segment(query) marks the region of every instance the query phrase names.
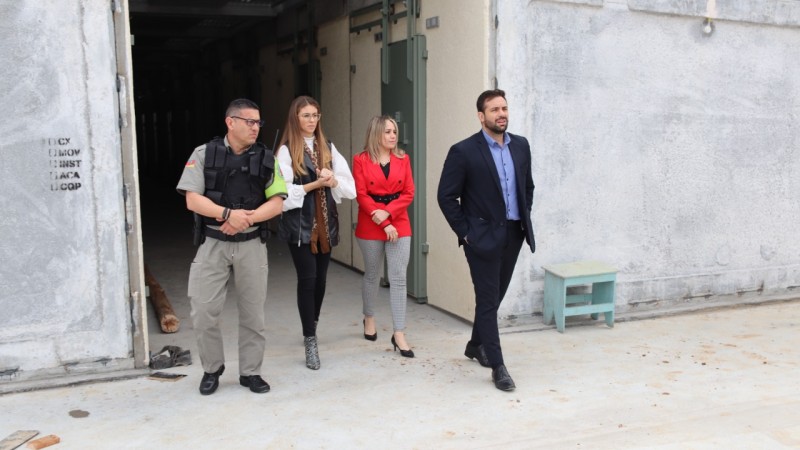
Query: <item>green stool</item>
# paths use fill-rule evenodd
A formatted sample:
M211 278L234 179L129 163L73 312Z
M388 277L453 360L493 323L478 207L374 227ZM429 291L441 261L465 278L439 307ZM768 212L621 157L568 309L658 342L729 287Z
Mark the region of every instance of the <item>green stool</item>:
M543 322L550 325L555 317L556 329L563 334L565 325L565 317L584 314L591 314L592 319L597 319L600 312L604 313L605 322L609 327L613 327L614 319L614 301L615 295L616 269L604 263L595 261L582 261L578 262L543 266L545 272ZM567 288L581 285L591 285L591 293L567 295Z

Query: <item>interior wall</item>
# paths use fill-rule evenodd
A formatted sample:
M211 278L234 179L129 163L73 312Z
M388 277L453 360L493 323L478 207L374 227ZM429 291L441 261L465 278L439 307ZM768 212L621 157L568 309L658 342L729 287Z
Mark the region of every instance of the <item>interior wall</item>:
M269 44L259 48L259 69L262 97L258 99L261 110L261 118L266 121L259 138L271 148L275 139L276 130L283 130L287 110L289 104L281 86L285 77L285 68L280 68L281 58L277 53L277 44ZM290 82L289 89L293 90L293 82Z
M426 35L428 51L427 70L428 87L427 108L427 174L414 174L427 177L428 192L427 213L427 233L430 249L428 256L428 303L471 321L474 317L474 292L463 251L457 244L457 238L442 215L436 199L442 167L450 146L481 130L474 101L482 91L491 88L489 42L491 35L491 10L489 1L438 0L424 3L418 27ZM424 30L425 18L439 17L440 27Z
M295 76L291 53L279 52L277 45L271 44L259 48L259 70L262 91L260 100L261 116L266 122L258 138L268 146L272 147L278 131L278 148L285 129L286 119L289 106L294 98L295 86Z
M349 21L347 17L340 18L319 26L318 31L319 46L316 50L319 59L322 74L320 103L322 107L324 131L352 168L352 154L359 152L353 146L354 140L350 133L351 100L349 34ZM353 265L354 253L360 253L355 242L353 234L357 208L355 200L343 200L337 207L339 213L340 231L340 241L333 251L333 258L347 265ZM321 53L325 48L325 54Z
M292 54L285 52L277 55L273 69L277 74L277 84L275 87L275 96L274 98L279 122L275 125L280 128L282 136L284 130L289 106L295 97L295 70L292 61ZM300 61L304 61L305 57Z
M380 54L381 42L375 42L374 33L379 31L380 27L371 31L365 30L358 33L350 33L349 38L351 73L349 78L351 89L350 101L351 109L350 131L353 150L356 154L362 151L368 123L372 117L381 114L381 90ZM359 270L364 270L364 263L360 250L354 248L353 255L353 266ZM353 224L357 221L357 205L354 204L352 210Z

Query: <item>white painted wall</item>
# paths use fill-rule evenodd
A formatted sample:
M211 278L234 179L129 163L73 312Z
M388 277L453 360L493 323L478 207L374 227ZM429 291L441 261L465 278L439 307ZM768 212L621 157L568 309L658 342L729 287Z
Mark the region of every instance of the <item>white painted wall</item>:
M519 270L500 312L506 317L541 311L543 265L585 259L601 259L620 268L617 299L619 312L796 296L800 281L800 245L795 226L800 219L800 161L797 152L800 136L800 5L784 2L781 8L766 7L762 2L717 2L715 32L705 37L701 31L705 3L647 0L508 1L498 1L497 72L500 87L507 90L511 113L509 130L527 136L532 144L536 190L533 215L538 247L536 255L522 253Z
M85 0L59 3L0 0L0 62L0 102L6 110L0 124L0 156L0 210L4 211L0 227L0 312L0 383L133 367L130 305L122 191L121 148L116 95L114 32L109 1Z

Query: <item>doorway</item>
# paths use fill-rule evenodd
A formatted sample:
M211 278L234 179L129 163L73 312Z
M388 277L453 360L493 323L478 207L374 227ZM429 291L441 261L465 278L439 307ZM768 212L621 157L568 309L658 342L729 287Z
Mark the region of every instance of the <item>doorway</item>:
M190 6L185 0L129 0L134 103L142 232L143 262L164 290L182 324L178 334L161 335L157 318L149 304L145 304L151 338L151 351L158 352L165 343L186 348L194 345L188 321L190 308L186 291L189 267L196 249L192 244L192 217L186 208L184 197L177 194L175 188L190 154L197 146L225 133L224 111L229 101L235 98L249 98L262 106L262 117L267 123L258 139L272 148L276 129L282 128L289 102L296 94L307 93L319 96L319 61L305 59L315 45L314 34L316 27L310 12L316 2L309 0L285 0L244 2L220 0L194 0ZM316 17L320 20L342 13L323 9ZM272 78L276 72L283 76L282 84L276 86Z

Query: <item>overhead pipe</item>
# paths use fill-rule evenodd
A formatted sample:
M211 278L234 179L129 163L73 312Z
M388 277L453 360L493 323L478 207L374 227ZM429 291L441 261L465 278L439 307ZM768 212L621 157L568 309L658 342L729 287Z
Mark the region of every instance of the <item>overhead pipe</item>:
M382 20L381 18L382 30L381 65L381 77L382 83L387 84L389 83L389 55L388 51L389 35L389 19L391 13L389 7L389 0L382 0L382 6L381 10Z
M407 49L407 78L410 82L414 80L414 45L412 45L414 39L416 35L416 27L417 9L418 7L417 0L406 0L407 14L407 38L408 42Z

